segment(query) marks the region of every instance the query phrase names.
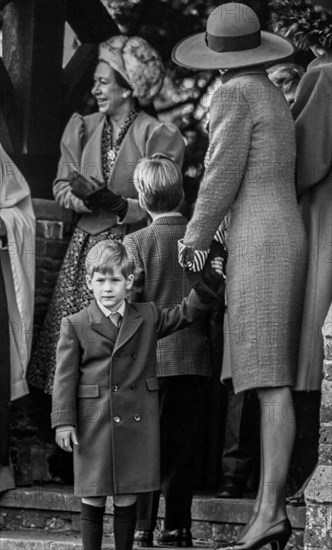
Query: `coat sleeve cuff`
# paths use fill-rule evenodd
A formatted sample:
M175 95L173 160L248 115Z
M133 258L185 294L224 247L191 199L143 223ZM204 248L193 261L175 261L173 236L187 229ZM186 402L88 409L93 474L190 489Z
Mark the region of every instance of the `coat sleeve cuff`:
M51 424L52 428L55 428L62 425L71 425L75 428L77 423L76 420L76 412L70 409L61 409L59 408L58 410L54 410L51 414Z

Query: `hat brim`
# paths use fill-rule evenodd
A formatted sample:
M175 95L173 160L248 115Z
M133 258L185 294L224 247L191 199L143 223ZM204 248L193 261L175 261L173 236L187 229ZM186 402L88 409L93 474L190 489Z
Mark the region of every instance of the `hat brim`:
M237 68L266 63L283 59L290 56L294 51L293 46L289 40L269 32L261 31L261 44L257 47L249 50L225 52L217 52L211 49L206 45L205 38L205 33L199 33L188 37L179 42L173 49L172 54L172 60L177 64L184 67L192 69L210 70L217 69L228 69Z

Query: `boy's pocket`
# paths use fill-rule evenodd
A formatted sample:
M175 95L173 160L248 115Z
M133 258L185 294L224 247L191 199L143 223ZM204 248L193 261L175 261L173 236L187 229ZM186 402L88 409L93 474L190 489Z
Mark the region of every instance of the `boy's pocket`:
M78 386L78 390L77 395L80 398L92 398L99 397L100 392L98 384L82 384Z

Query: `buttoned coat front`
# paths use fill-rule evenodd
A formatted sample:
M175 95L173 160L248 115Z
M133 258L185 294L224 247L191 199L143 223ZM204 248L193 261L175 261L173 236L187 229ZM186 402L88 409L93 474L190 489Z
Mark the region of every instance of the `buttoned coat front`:
M52 426L73 425L77 428L78 444L74 451L74 468L75 484L74 491L76 496L96 496L147 492L159 489L160 481L160 471L158 382L156 376L156 354L157 340L186 326L201 314L202 306L193 290L189 296L174 308L158 309L154 303L127 304L119 333L101 311L95 301L87 308L63 320L57 354L57 363L53 393Z

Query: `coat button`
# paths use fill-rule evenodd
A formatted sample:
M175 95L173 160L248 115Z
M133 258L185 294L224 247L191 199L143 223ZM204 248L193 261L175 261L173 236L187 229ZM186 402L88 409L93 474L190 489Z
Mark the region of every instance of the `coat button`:
M137 390L136 389L136 385L134 384L130 386L130 389L133 391Z
M121 422L120 421L120 417L116 416L114 418L114 422L117 423Z
M119 391L117 390L119 389L117 385L112 385L112 388L111 388L113 392Z
M141 420L141 416L139 414L135 414L134 419L134 420L138 422L139 421Z
M119 356L115 355L112 357L113 361L115 361L119 358L117 357Z
M134 352L131 354L131 358L134 359L136 358L136 354Z

